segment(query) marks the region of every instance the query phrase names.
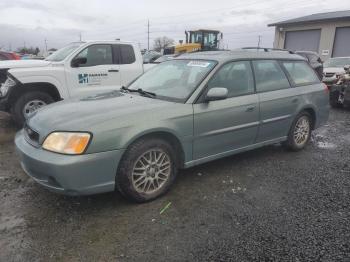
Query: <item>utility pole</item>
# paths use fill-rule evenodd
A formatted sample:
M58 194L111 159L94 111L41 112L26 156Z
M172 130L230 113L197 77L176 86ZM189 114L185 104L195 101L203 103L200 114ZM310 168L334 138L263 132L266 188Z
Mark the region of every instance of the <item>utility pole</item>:
M80 31L79 36L79 40L81 43L82 39L82 35Z
M148 42L147 40L148 45L147 46L147 50L149 50L149 40L150 30L149 32L150 26L149 21L148 19L147 30L147 36L148 34L147 38Z
M261 35L258 35L258 48L260 48L260 45L262 37Z
M47 39L45 38L44 40L46 53L47 55L48 50L47 43Z

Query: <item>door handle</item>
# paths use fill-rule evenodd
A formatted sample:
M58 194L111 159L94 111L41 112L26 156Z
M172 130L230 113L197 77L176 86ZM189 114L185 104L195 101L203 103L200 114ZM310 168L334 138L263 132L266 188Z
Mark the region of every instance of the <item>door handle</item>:
M117 69L109 69L108 72L119 72L119 70Z
M256 106L249 106L246 108L246 112L250 112L254 111L255 107Z
M296 103L300 100L298 98L294 98L292 101L292 103Z

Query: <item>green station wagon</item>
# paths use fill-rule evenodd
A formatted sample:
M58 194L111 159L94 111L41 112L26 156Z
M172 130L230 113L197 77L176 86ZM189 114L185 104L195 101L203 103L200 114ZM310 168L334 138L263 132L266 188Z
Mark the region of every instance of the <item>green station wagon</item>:
M37 182L50 190L70 195L86 195L118 190L126 197L137 202L149 201L165 193L173 183L178 169L190 167L237 153L280 142L287 147L296 151L304 148L310 138L312 130L326 122L329 114L328 89L322 84L314 71L300 56L284 51L264 51L238 50L231 51L203 52L183 55L173 60L162 63L148 71L129 85L113 92L95 95L74 101L64 101L50 105L34 113L28 120L25 126L16 136L15 141L23 170Z

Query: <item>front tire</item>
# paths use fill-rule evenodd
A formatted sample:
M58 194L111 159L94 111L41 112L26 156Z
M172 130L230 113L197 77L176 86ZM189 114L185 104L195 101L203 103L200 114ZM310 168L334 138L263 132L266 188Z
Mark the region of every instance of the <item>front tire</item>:
M18 97L11 108L11 112L13 119L18 126L22 127L27 118L34 112L40 108L46 105L54 102L54 99L48 94L44 92L38 91L30 91L25 93Z
M174 148L167 142L161 139L155 138L150 138L146 139L141 139L132 144L127 150L120 163L116 177L116 187L121 194L130 200L141 203L152 200L164 194L169 190L175 179L177 171L175 153Z
M299 113L293 122L289 132L288 134L288 138L284 145L287 149L294 151L298 151L303 149L307 144L310 139L311 135L312 125L312 118L311 116L308 112L304 111L300 113Z

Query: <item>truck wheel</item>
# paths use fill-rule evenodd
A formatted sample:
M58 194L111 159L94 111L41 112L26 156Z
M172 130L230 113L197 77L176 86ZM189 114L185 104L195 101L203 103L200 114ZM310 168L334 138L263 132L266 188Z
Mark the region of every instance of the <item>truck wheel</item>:
M289 132L288 135L287 141L282 144L288 149L294 151L298 151L304 148L309 140L311 136L312 120L311 116L308 112L304 111L300 113L299 113L293 122Z
M54 99L48 94L44 92L38 91L31 91L23 94L19 97L17 99L11 108L11 113L13 118L15 122L18 126L22 127L26 119L34 112L40 108L46 105L54 102Z
M116 176L116 187L124 197L136 202L146 202L154 199L162 195L167 192L175 179L177 171L175 157L175 152L172 146L164 140L155 138L149 139L141 139L130 146L125 153L119 165L118 172Z

